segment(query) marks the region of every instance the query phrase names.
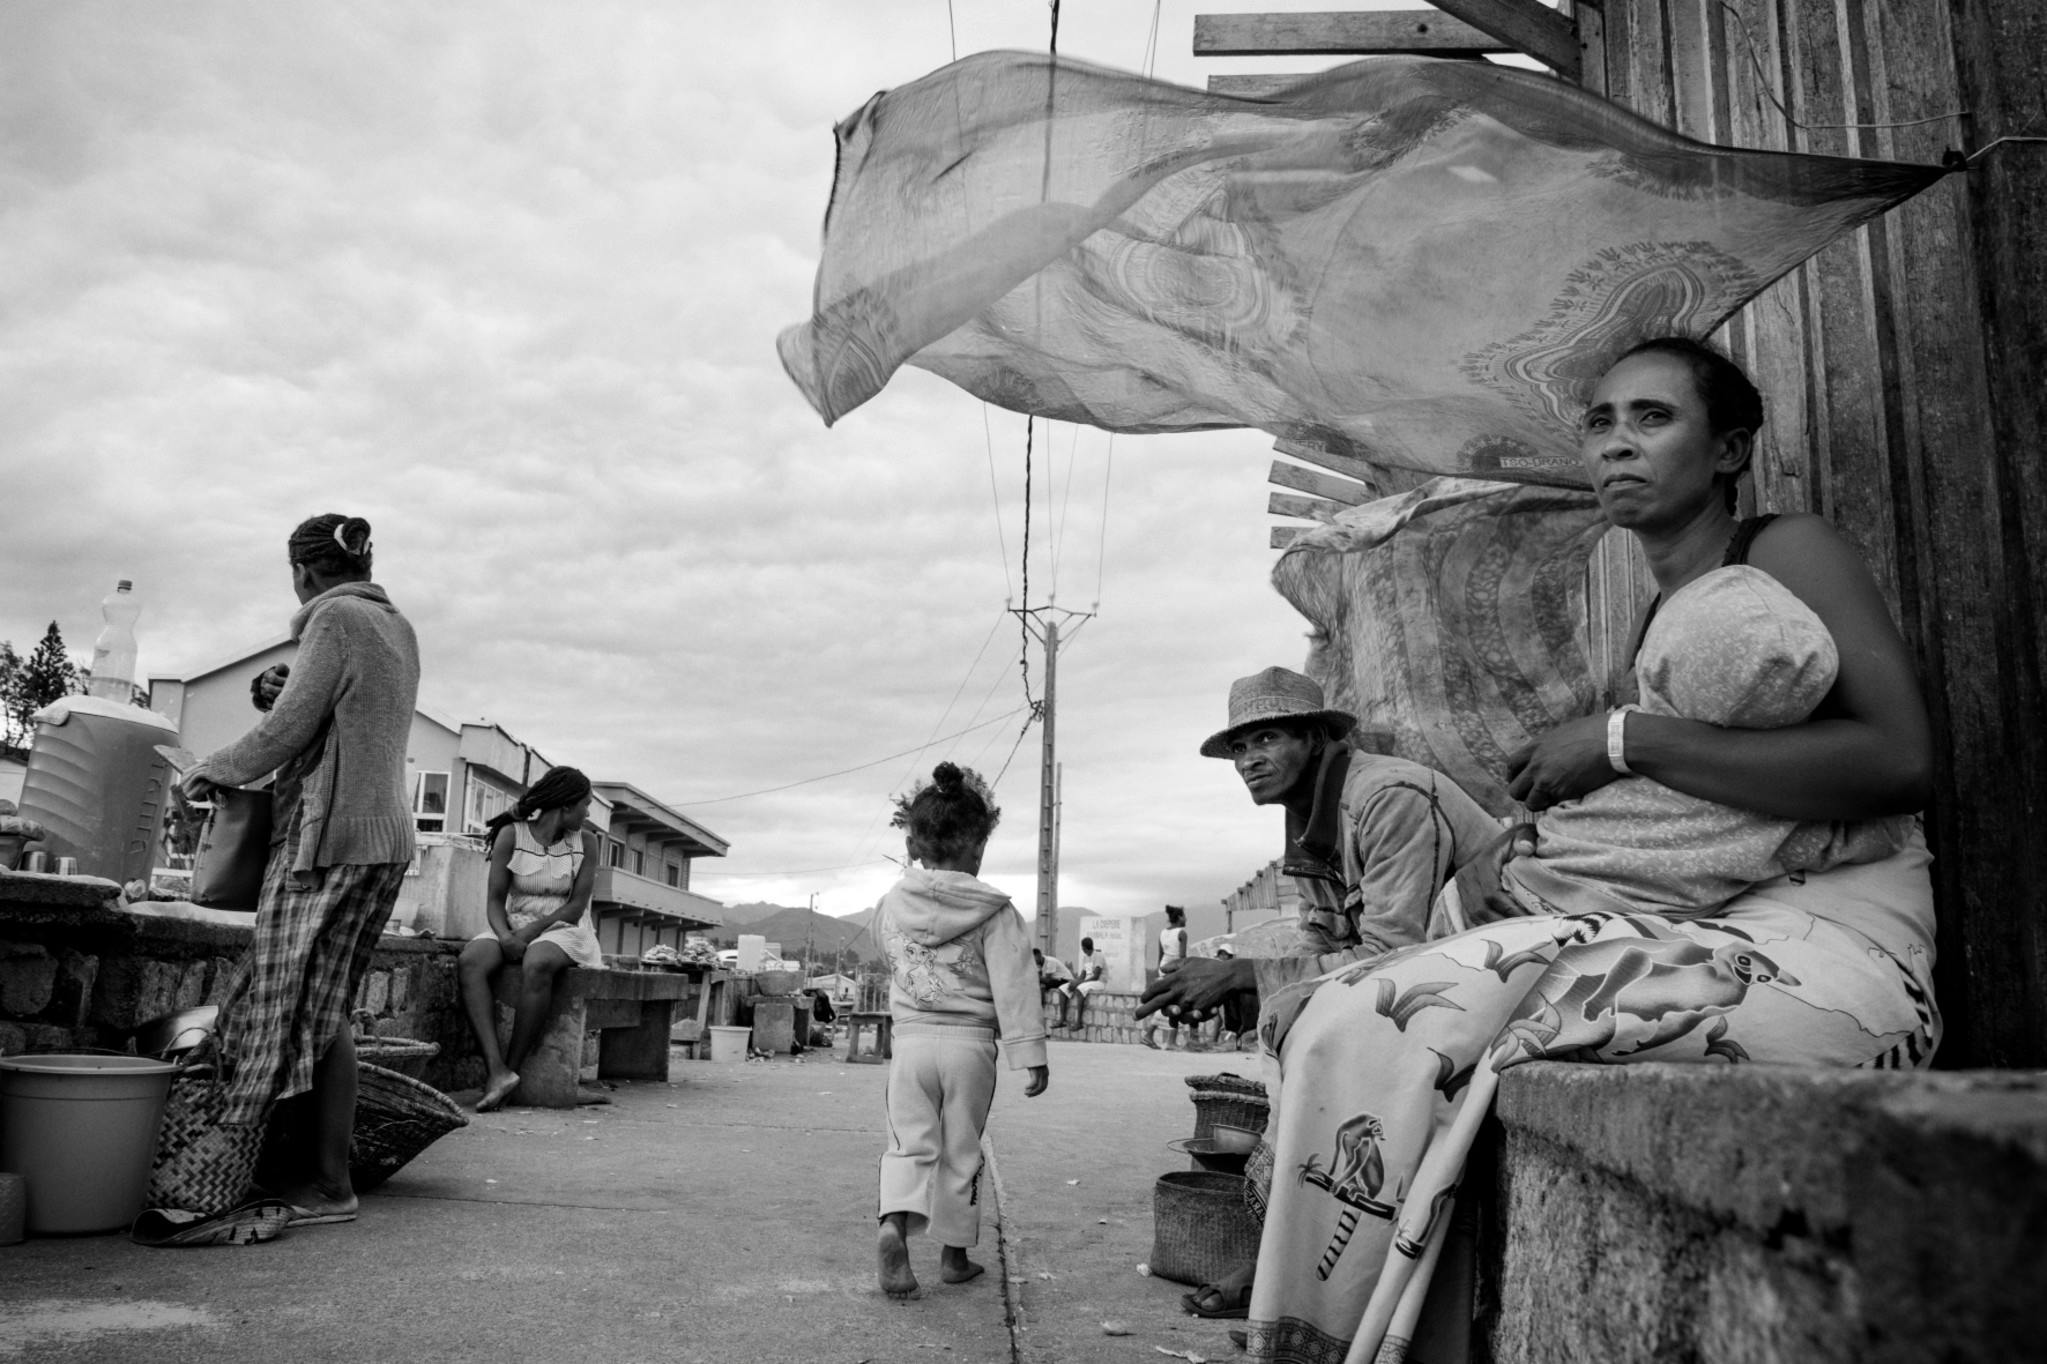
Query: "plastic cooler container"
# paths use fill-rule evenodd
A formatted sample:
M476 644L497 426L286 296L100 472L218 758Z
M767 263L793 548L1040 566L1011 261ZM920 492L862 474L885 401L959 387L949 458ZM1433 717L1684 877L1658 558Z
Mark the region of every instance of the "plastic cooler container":
M78 696L63 699L39 712L20 800L20 814L41 823L51 858L76 857L79 874L104 877L120 883L148 878L155 862L173 776L169 763L155 751L158 745L176 746L179 728L166 718L141 708L102 698Z

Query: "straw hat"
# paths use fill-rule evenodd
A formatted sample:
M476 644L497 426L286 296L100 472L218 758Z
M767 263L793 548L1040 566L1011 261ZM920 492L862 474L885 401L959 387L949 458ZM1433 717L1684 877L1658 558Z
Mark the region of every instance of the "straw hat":
M1356 717L1347 712L1326 708L1322 687L1305 675L1278 667L1270 667L1257 674L1234 681L1229 694L1228 726L1201 743L1200 755L1212 758L1230 758L1229 743L1242 731L1278 720L1322 722L1335 735L1345 734L1356 725Z

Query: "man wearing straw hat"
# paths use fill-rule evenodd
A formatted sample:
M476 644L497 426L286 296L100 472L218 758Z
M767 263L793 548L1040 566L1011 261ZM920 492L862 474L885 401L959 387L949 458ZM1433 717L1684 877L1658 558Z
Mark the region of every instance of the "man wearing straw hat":
M1231 684L1227 726L1200 745L1202 756L1231 760L1255 804L1283 806L1287 823L1281 869L1291 877L1302 899L1297 946L1284 958L1191 958L1150 986L1137 1012L1140 1018L1160 1010L1204 1016L1232 996L1254 994L1268 999L1277 989L1426 938L1435 897L1462 866L1499 842L1501 826L1449 778L1409 760L1365 751L1349 741L1356 717L1326 706L1321 686L1303 674L1274 666Z
M1231 684L1227 726L1200 745L1202 756L1231 760L1255 804L1283 806L1286 839L1280 868L1292 878L1302 900L1295 946L1283 957L1189 957L1149 987L1135 1014L1201 1017L1231 1002L1239 1014L1273 1009L1278 991L1429 936L1431 908L1447 881L1501 841L1501 827L1452 780L1419 764L1352 746L1355 716L1326 706L1320 684L1296 671L1271 667ZM1203 1317L1243 1318L1247 1313L1255 1264L1249 1261L1182 1297L1187 1311ZM1295 989L1288 997L1296 1009L1307 993Z

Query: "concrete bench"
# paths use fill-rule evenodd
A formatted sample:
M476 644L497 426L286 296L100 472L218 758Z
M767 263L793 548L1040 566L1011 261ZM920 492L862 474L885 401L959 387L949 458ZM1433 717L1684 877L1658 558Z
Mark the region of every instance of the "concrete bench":
M675 1006L695 989L691 975L682 973L569 967L559 982L546 1024L532 1052L519 1067L521 1082L514 1101L545 1107L574 1107L578 1102L578 1087L583 1079L587 1033L599 1033L593 1079L667 1080L669 1073L669 1044ZM509 1040L510 1019L522 982L516 965L499 972L495 985L501 1044Z

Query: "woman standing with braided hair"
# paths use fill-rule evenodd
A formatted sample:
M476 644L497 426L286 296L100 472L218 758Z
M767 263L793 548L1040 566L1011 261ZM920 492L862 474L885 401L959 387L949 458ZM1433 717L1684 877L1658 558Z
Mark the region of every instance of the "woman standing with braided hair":
M519 1086L517 1070L539 1038L560 975L571 965L602 967L602 954L588 915L597 864L597 836L584 830L593 790L589 779L575 768L553 767L509 810L490 820L484 833L490 848L487 912L489 931L474 938L461 952L458 971L463 1002L489 1073L476 1111L490 1111L505 1102ZM499 1049L492 982L500 968L515 963L521 967L521 983L509 1046Z
M275 1193L293 1205L292 1224L350 1221L357 1213L347 1159L355 1112L357 1075L348 1010L394 904L415 845L405 780L405 756L420 675L414 629L371 578L370 523L332 513L307 519L290 534L287 547L294 591L302 605L289 626L299 647L290 674L265 715L247 735L201 760L184 779L185 796L203 802L217 786L246 785L274 771L275 833L249 950L224 995L220 1046L229 1074L224 1122L233 1125L263 1124L280 1101L303 1095L308 1120L289 1129L304 1133L279 1169Z

